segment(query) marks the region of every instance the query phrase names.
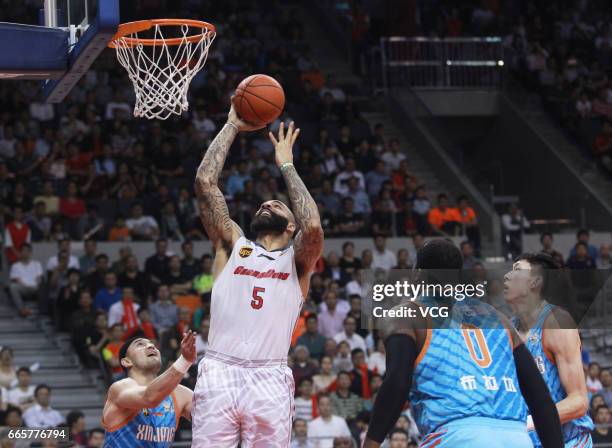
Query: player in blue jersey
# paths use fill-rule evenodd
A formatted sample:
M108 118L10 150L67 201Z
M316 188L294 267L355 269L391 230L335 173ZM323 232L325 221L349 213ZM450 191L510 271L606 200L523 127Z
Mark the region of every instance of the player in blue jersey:
M161 355L151 340L137 337L127 340L120 349L119 357L121 365L127 373L127 378L113 383L109 389L103 412L102 423L106 431L104 446L110 448L138 447L143 448L166 448L172 445L176 429L181 416L191 420L192 391L179 384L192 363L196 361L195 333L190 331L183 335L181 343L181 356L165 372L158 376L161 365Z
M527 402L537 429L545 448L560 448L562 444L561 426L554 403L533 359L508 321L488 305L474 298L460 301L453 297L446 299L439 297L419 297L416 301L401 305L416 310L414 318L387 319L385 332L386 362L387 368L384 381L377 395L365 443L365 448L378 448L398 418L405 403L409 398L422 436L421 448L527 448L532 446L522 414L522 396ZM417 252L417 266L430 284L457 285L463 261L460 251L449 240L437 239L426 244ZM422 317L421 311L436 306L447 306L450 311L449 318L439 320Z
M588 407L587 391L581 355L581 343L579 333L573 320L568 312L548 302L546 298L556 294L552 291L563 282L556 274L560 273L558 264L550 255L543 253L532 254L528 253L519 257L514 264L512 271L505 275L504 295L513 312L515 326L526 346L534 358L556 404L562 425L565 448L590 448L592 444L590 433L593 428L593 422L587 413ZM534 431L531 418L528 418L527 425L535 447L543 446Z

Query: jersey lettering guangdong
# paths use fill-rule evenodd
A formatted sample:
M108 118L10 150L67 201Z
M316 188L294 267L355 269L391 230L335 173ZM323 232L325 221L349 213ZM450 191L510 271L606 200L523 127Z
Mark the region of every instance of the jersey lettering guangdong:
M268 251L258 244L241 236L236 243L225 267L215 282L212 290L211 307L211 318L209 338L209 350L243 360L282 360L286 357L290 347L291 336L300 312L303 301L295 265L293 247L272 251Z

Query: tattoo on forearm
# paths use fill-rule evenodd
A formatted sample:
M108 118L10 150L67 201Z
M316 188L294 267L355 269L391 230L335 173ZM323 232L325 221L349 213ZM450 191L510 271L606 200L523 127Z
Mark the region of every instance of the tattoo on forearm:
M310 220L315 220L320 221L317 205L299 176L295 168L296 167L290 167L283 172L283 174L288 190L288 192L292 206L292 210L295 216L297 223L300 228Z
M323 232L321 228L319 212L316 203L310 194L294 167L284 170L283 176L287 186L293 212L296 219L297 225L300 230L295 240L296 254L296 263L301 275L308 274L321 253L323 244Z
M197 171L195 186L200 217L210 239L214 242L220 240L227 240L231 237L234 226L238 229L230 218L228 207L224 197L218 186L218 180L231 145L237 133L234 127L226 125L217 135L207 150Z

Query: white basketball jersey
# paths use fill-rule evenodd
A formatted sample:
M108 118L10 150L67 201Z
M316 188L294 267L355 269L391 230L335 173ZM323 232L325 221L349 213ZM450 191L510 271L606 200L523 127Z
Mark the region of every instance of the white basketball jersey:
M260 245L241 236L235 244L227 263L215 282L212 290L209 341L209 350L243 360L273 360L286 358L290 347L291 337L302 306L303 300L295 265L293 247L268 252Z

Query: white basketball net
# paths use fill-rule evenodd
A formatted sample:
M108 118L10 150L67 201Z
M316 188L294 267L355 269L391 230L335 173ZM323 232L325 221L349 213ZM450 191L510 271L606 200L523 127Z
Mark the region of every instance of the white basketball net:
M215 32L204 28L197 28L197 34L190 34L194 27L185 24L180 26L181 39L179 45L168 45L162 31L164 27L159 25L154 25L153 32L157 45L148 45L129 43L126 38L138 39L138 32L114 40L117 57L122 66L127 70L129 77L133 83L136 97L134 112L135 117L155 118L165 120L174 114L179 115L188 110L188 90L192 79L205 64L210 46L215 37ZM189 37L193 39L194 35L202 38L194 42L187 39Z

